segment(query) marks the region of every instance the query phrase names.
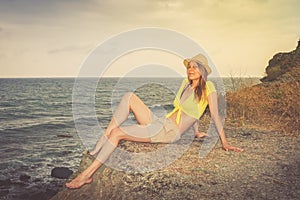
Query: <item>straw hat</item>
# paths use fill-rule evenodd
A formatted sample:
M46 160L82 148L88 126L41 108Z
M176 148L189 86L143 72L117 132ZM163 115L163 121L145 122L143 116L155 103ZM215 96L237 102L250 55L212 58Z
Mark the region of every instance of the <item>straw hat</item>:
M197 55L192 58L188 58L183 61L183 62L186 68L187 67L188 67L189 62L194 61L202 65L206 70L208 75L211 73L211 68L209 67L207 58L202 54L199 54Z

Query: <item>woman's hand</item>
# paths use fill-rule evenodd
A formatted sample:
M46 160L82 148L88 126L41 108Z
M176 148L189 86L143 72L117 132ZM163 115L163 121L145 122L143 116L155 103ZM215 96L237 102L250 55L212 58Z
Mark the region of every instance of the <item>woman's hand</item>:
M223 147L222 147L225 151L229 151L242 152L243 150L243 149L236 147L228 145L223 145Z
M202 138L207 136L209 135L203 132L197 132L196 134L195 132L195 137L198 138Z

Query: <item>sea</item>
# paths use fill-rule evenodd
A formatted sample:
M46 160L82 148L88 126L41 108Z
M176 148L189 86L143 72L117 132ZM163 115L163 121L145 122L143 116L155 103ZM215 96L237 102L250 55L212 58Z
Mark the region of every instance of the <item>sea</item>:
M87 127L95 118L99 126L99 134L104 130L112 116L113 111L122 96L127 92L134 92L142 99L149 108L155 112L162 111L169 112L172 108L172 102L183 78L121 78L115 77L111 78L0 78L0 85L0 183L0 199L50 199L64 184L67 180L51 177L51 170L56 167L66 167L75 172L79 166L83 150L92 149L96 139L86 142L78 132L76 106L82 97L93 102L91 111L82 110L81 123L86 122ZM217 88L225 92L235 90L241 87L252 85L259 83L259 78L230 78L215 79Z

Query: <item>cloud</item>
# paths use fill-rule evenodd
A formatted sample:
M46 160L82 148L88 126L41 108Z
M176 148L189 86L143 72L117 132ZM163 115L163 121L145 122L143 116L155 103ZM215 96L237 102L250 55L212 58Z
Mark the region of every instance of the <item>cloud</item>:
M55 20L70 13L79 13L84 10L88 7L93 7L94 0L84 0L86 1L78 0L71 0L73 1L67 0L0 0L0 21L3 21L20 24L41 23L46 23L50 19Z
M26 61L28 66L37 66L41 63L33 62L32 56L39 57L41 61L53 66L54 61L66 66L75 66L83 56L97 44L111 36L127 30L144 27L161 27L177 31L184 34L205 46L211 52L219 52L214 55L223 66L232 65L232 55L238 54L240 49L246 48L251 50L239 56L241 61L235 60L236 65L244 65L243 59L249 55L257 52L256 45L265 42L264 48L270 48L264 55L269 56L269 52L274 51L269 44L274 43L279 37L283 44L286 40L281 37L290 38L290 34L299 34L300 15L298 13L300 6L300 0L251 0L247 1L233 0L143 0L53 0L0 0L0 52L7 52L7 66L23 66ZM265 65L251 62L250 66ZM23 52L27 53L22 57L18 56ZM278 44L276 48L280 48Z
M121 23L129 19L132 21L140 21L148 18L154 15L160 8L169 10L181 7L181 1L163 1L159 0L155 1L142 0L138 1L134 0L128 0L124 1L120 0L71 0L25 0L4 0L0 2L0 19L10 22L14 22L23 24L30 23L42 23L49 20L53 20L69 18L86 17L91 20L101 20L102 23L106 21L116 22L118 21Z
M68 4L70 5L82 2L81 0L71 0L73 1L65 0L50 0L52 1L46 0L3 0L0 2L1 8L0 6L0 11L6 13L12 13L16 14L18 13L22 14L29 13L33 13L33 14L37 13L41 14L45 12L52 12L60 7L60 6ZM85 1L88 2L88 1L89 0Z
M48 53L50 54L54 54L66 52L82 51L85 51L89 49L91 49L92 45L85 45L81 46L66 46L61 48L53 49L49 50Z

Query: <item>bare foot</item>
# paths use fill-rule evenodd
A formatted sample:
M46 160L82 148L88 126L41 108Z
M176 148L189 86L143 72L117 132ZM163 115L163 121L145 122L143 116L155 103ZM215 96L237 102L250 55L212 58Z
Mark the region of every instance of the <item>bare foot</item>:
M83 186L83 185L91 183L93 180L93 179L82 174L79 174L77 177L70 182L66 183L66 187L73 189L77 189Z
M203 132L199 132L197 133L196 134L196 138L202 138L207 136L209 135Z

